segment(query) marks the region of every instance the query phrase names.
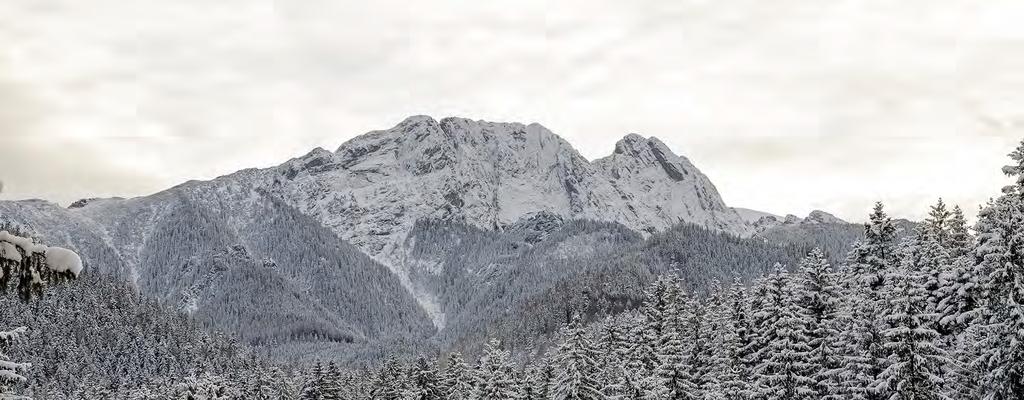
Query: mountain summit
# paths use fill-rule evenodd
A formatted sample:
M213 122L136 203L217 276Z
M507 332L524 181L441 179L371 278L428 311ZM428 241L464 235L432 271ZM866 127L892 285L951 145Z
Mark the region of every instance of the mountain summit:
M435 119L416 115L387 130L371 132L345 142L336 152L316 151L265 172L271 188L303 212L314 216L343 237L390 266L402 258L395 250L418 219L459 220L484 229L499 230L524 218L543 212L568 219L586 219L617 222L645 234L664 230L683 221L743 236L750 230L737 213L725 205L713 184L687 159L675 154L657 139L630 134L617 143L613 155L590 162L578 153L569 143L539 124L498 123L456 118Z
M209 181L192 181L147 197L82 201L63 211L43 204L0 203L0 212L43 233L57 234L73 223L77 230L72 242L115 274L127 276L143 290L201 316L231 308L219 279L235 275L259 276L264 296L299 302L307 320L296 321L297 326L329 326L316 334L358 340L391 329L379 314L363 314L347 309L378 309L386 303L412 334L423 332L428 318L437 329L445 326L444 289L431 282L439 271L413 253L417 243L432 239L413 234L417 224L455 224L490 233L527 229L541 236L563 221L582 220L616 223L647 236L685 222L745 237L754 229L722 201L714 185L687 159L674 153L660 140L630 133L618 142L612 155L589 162L567 142L539 124L497 123L456 118L413 116L390 129L370 132L349 140L333 152L319 148L273 168L244 170ZM340 315L325 310L350 310Z

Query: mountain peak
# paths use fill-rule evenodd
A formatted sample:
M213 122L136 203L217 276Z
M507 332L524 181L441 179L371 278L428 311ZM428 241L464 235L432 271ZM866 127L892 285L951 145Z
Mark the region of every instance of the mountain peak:
M845 224L847 222L831 214L824 211L818 210L814 210L804 219L804 223L830 223L828 224L836 223Z
M435 125L439 122L432 117L427 115L412 115L402 120L397 126L409 126L421 124Z

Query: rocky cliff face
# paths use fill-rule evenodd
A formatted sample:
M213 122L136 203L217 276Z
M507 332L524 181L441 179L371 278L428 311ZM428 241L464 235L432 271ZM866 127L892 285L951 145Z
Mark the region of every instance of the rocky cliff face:
M192 293L176 286L175 280L188 266L204 264L202 254L217 254L240 246L259 259L269 259L280 265L290 263L275 256L272 236L317 232L318 244L324 240L321 227L388 268L440 328L445 324L437 287L413 281L434 273L409 252L408 239L418 221L451 221L486 231L504 231L523 221L580 219L616 223L646 235L686 222L742 236L752 233L752 227L723 202L713 184L687 158L676 155L659 140L630 133L617 143L612 155L589 162L567 142L539 124L497 123L456 118L435 119L416 115L390 129L368 133L351 139L333 153L321 148L272 168L243 170L208 182L189 182L153 195L134 199L99 199L77 202L53 221L74 220L118 258L118 268L144 289L168 299ZM307 287L319 278L307 268L318 261L304 258L305 269L288 272L295 287ZM375 268L366 260L343 269ZM364 331L377 329L371 322L360 321ZM282 219L293 220L297 227L280 223ZM255 233L269 231L268 237L254 237ZM321 304L333 303L333 299L323 298ZM281 243L297 240L282 236Z
M315 216L344 238L389 265L399 265L401 256L395 250L418 219L458 220L485 229L500 230L527 216L542 213L568 218L618 222L634 230L647 233L663 230L682 221L740 235L749 234L749 228L735 211L725 206L713 184L685 158L676 155L657 139L630 134L617 144L613 155L591 162L580 155L571 145L539 124L495 123L447 117L438 122L429 117L411 117L390 130L372 132L350 140L333 153L321 149L266 172L267 189L277 192L305 213Z

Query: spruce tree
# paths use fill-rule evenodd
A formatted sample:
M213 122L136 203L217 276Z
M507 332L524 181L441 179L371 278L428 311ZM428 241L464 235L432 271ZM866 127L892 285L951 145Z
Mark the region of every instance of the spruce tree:
M896 265L897 259L896 235L897 231L890 218L885 212L881 202L877 202L869 218L869 222L864 224L864 239L856 244L848 256L848 263L852 273L852 277L861 285L866 285L876 294L885 285L885 278L891 268Z
M598 354L593 344L587 335L579 315L577 313L566 328L563 342L559 348L555 362L558 367L555 389L552 398L556 400L590 400L605 399L600 389L601 385L595 378L598 374Z
M370 394L370 397L375 400L398 400L402 399L404 392L405 375L402 370L402 367L398 360L392 355L387 358L378 372L375 377Z
M939 198L936 204L930 207L928 215L923 224L923 233L930 234L941 246L947 246L949 243L952 213L947 208L945 203L942 198Z
M968 254L972 249L972 245L973 239L968 229L966 219L961 209L957 204L954 208L948 224L948 229L949 233L945 246L952 258L958 258Z
M733 282L728 294L727 303L725 303L723 320L719 327L720 331L717 336L720 337L721 349L725 355L720 379L725 399L734 400L745 400L753 398L754 392L750 382L753 380L752 369L748 352L753 341L747 306L748 298L741 280L737 277Z
M417 359L411 371L410 391L412 399L417 400L441 400L445 398L437 372L434 367L432 362L429 362L425 357L421 355Z
M798 304L806 317L809 351L809 365L816 383L815 391L819 397L829 399L839 397L841 384L837 372L842 363L840 349L836 349L836 340L839 336L837 316L840 306L841 294L837 275L833 271L821 249L816 247L799 263L800 283Z
M763 368L767 400L795 400L817 398L816 385L813 376L814 372L808 362L811 357L811 350L807 327L807 317L799 303L803 296L797 285L792 283L787 273L779 273L777 278L781 291L777 305L777 317L769 326L768 356Z
M881 311L876 308L875 295L868 286L856 286L847 291L839 324L842 330L837 347L841 350L843 363L835 372L841 381L838 390L842 399L859 400L882 400L881 396L874 386L880 374L885 369L887 355L882 347L882 334L880 322Z
M931 326L931 317L926 310L927 294L921 283L923 279L920 275L908 270L907 273L893 277L894 288L889 295L889 305L885 319L886 327L883 331L883 347L889 354L888 367L879 376L875 385L884 397L893 400L933 400L946 399L944 391L944 371L950 363L943 350L938 347L939 335Z
M449 354L447 361L447 366L443 376L443 386L446 400L468 400L472 393L474 380L471 371L460 353L454 352Z
M1005 194L989 203L981 212L976 227L978 245L975 250L975 258L979 261L974 273L984 274L986 319L982 320L983 350L977 362L985 373L982 379L985 400L1015 400L1024 399L1024 191L1021 186L1024 181L1024 142L1009 155L1015 163L1004 168L1004 172L1015 179L1016 184L1003 189Z
M608 397L617 397L620 390L620 377L629 355L630 346L625 332L626 328L621 323L622 318L615 316L610 316L605 319L600 328L601 335L598 343L600 371L599 381L603 384L602 392Z
M653 389L651 394L660 399L677 399L686 398L697 389L684 361L686 346L684 342L687 338L685 330L688 317L684 315L684 310L693 310L688 308L689 298L682 294L675 282L671 282L660 291L661 300L655 304L662 304L659 314L661 321L657 330L659 334L655 349L659 363L654 375L655 380L647 385ZM660 279L658 285L665 285L666 280Z
M493 339L486 345L484 353L480 360L476 375L477 379L472 398L476 400L494 399L499 400L514 399L517 391L515 384L514 372L510 360L510 356L508 352L501 349L500 341Z

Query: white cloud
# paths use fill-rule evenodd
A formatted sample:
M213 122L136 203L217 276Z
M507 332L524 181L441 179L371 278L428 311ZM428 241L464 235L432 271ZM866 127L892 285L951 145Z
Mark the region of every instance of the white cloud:
M729 203L781 213L827 209L847 218L859 218L876 198L889 202L897 214L917 216L939 195L972 209L1003 185L997 168L1021 134L1024 112L1024 5L1016 1L822 1L808 0L638 1L367 2L240 0L209 1L15 0L0 4L0 102L0 124L0 137L30 154L57 160L30 179L7 178L7 198L44 197L65 202L85 196L145 194L190 178L209 178L246 167L271 165L320 145L329 149L360 133L389 126L410 114L454 115L493 120L539 121L567 138L589 157L604 156L627 131L657 136L709 173ZM64 143L74 154L49 151L38 143Z

